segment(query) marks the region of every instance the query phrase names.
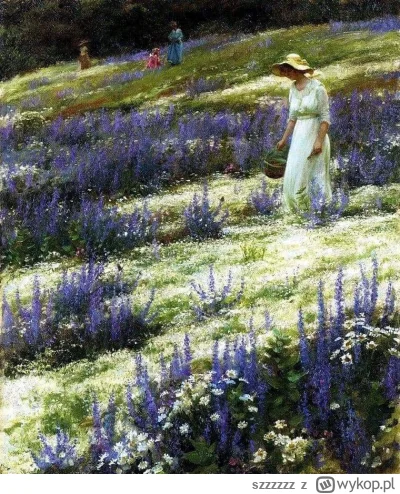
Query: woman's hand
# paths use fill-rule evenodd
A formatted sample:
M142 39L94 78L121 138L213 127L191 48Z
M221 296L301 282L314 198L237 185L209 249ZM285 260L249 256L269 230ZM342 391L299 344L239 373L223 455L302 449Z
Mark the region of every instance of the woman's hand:
M286 146L286 140L282 139L277 143L276 149L280 151L281 150Z
M318 138L317 138L314 143L312 151L308 158L310 158L313 156L318 155L322 153L322 140Z

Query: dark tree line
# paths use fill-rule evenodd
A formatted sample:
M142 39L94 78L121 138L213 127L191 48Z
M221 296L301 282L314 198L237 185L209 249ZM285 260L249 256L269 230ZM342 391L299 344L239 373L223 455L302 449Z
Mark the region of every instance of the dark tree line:
M165 42L170 20L175 19L181 24L186 34L197 32L208 25L210 30L224 27L230 29L248 31L274 26L284 27L295 24L325 22L332 20L358 20L386 14L397 14L400 9L400 0L305 0L301 2L294 0L104 0L0 0L0 78L4 79L14 74L75 57L79 40L86 38L91 39L91 50L94 55L104 56L124 51L148 47Z

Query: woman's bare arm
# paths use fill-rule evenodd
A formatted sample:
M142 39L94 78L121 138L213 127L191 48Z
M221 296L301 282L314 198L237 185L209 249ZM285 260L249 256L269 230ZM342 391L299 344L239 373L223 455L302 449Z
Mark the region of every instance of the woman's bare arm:
M290 137L293 132L296 122L296 120L289 120L286 129L282 138L278 143L277 145L277 149L279 150L283 149L283 148L287 143L288 138Z
M320 126L317 137L314 143L312 153L311 151L310 157L316 155L320 154L322 151L322 145L329 128L329 123L326 121L322 121L320 125Z

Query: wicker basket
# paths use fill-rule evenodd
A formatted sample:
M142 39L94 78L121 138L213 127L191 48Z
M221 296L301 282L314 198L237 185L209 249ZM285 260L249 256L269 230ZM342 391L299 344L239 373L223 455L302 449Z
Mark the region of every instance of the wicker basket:
M283 177L285 172L286 163L270 162L266 162L265 165L264 172L267 177L273 179L278 179Z
M278 179L283 177L285 172L286 163L288 154L288 148L286 145L282 150L272 149L265 154L262 161L263 166L263 170L266 176L272 179Z

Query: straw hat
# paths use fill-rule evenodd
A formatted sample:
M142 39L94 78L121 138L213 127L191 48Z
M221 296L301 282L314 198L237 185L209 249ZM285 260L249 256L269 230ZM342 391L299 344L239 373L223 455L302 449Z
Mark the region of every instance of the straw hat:
M313 75L314 69L310 67L310 66L306 60L301 58L299 54L288 54L284 61L277 63L272 66L272 72L274 75L281 76L281 69L283 65L288 65L292 67L297 70L306 72Z

